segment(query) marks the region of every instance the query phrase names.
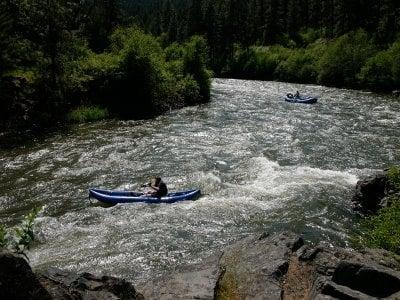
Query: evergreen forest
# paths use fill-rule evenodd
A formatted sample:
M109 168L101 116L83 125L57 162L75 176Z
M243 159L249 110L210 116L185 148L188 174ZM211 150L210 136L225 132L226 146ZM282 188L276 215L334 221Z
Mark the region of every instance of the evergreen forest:
M171 109L206 102L210 99L210 80L212 76L308 83L314 83L331 86L371 90L378 92L389 92L400 88L400 2L395 0L133 0L0 0L0 137L15 130L36 131L69 121L76 122L112 117L127 119L149 118Z

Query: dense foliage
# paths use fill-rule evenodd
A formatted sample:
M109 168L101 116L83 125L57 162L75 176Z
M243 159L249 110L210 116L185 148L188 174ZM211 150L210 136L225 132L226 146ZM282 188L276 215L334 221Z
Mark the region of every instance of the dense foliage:
M253 46L244 48L236 45L231 63L225 70L227 75L240 78L275 80L304 83L317 83L330 86L358 88L367 88L377 91L390 91L400 87L399 73L400 51L400 41L389 44L388 48L381 49L373 43L369 34L362 30L358 30L344 35L336 39L328 40L319 38L303 47L299 48L291 48L280 46Z
M257 46L265 46L278 44L288 48L303 47L309 44L311 39L321 38L330 40L344 35L351 31L364 30L370 37L372 43L384 48L394 41L400 30L400 1L394 0L244 0L128 0L122 1L126 8L130 7L129 14L134 15L138 23L149 31L158 35L163 34L164 38L169 41L183 40L194 34L201 34L207 37L210 45L212 65L215 71L223 73L225 66L230 64L230 60L234 54L234 43L246 47L250 45ZM308 30L313 33L305 38L303 32ZM346 38L342 38L341 43L347 43Z
M207 101L210 93L210 73L206 68L206 64L219 76L303 82L386 91L400 88L400 1L393 0L187 0L0 0L0 133L12 128L31 129L52 125L57 121L65 121L69 111L81 107L107 109L109 116L123 118L147 118L172 108Z
M102 0L58 0L0 0L0 134L11 129L32 129L50 126L68 120L79 121L92 120L108 116L122 118L148 118L168 110L186 105L209 101L210 85L210 72L205 68L208 54L207 44L202 37L194 36L167 48L162 40L144 32L135 25L129 26L123 22L124 17L120 9L120 1Z

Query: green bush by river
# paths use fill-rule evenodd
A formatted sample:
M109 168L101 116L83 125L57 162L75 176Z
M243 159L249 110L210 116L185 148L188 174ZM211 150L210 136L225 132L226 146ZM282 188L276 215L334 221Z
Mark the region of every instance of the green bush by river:
M90 49L85 39L81 37L72 37L62 45L54 62L56 70L50 75L51 62L43 57L46 53L42 46L30 43L30 47L37 48L36 57L26 52L32 49L18 49L29 62L5 57L8 68L0 76L0 87L2 100L0 104L0 132L9 130L47 127L67 121L80 122L98 120L109 116L126 119L136 119L149 118L169 110L208 101L210 97L210 84L211 72L206 69L207 45L203 37L195 36L182 43L175 43L168 47L162 47L161 40L144 32L136 27L119 27L109 36L109 46L100 53Z
M247 48L236 46L233 58L226 68L225 76L232 77L305 83L315 83L330 86L366 89L382 92L391 91L400 87L400 40L385 46L378 46L374 41L365 31L361 30L348 33L336 39L330 39L318 38L318 34L310 30L303 34L303 47L297 47L293 40L285 46L280 45L270 46L251 46Z

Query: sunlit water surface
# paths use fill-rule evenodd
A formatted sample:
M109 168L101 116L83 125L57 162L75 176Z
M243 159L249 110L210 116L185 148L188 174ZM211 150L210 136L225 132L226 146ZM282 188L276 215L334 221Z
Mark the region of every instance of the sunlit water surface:
M61 133L21 149L0 152L0 221L8 225L17 224L28 210L35 206L43 207L35 229L38 240L29 253L31 264L38 270L52 266L81 272L85 271L120 276L139 283L166 272L180 265L197 262L229 243L252 233L292 230L312 241L322 241L348 247L350 236L358 229L359 217L352 212L350 200L357 180L361 177L400 161L400 102L394 98L364 92L282 83L215 79L212 84L212 103L171 112L154 120L142 121L110 121L77 126L67 133ZM199 187L204 194L199 200L160 205L138 204L122 204L107 208L88 201L87 188L92 187L137 190L150 176L161 175L172 191ZM297 89L304 93L320 96L317 105L290 104L283 101L282 96Z

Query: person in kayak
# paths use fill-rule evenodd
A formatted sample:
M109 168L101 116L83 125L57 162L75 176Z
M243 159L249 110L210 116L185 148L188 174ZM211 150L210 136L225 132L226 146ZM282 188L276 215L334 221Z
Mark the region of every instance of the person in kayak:
M143 186L150 188L148 189L150 190L143 194L146 196L148 196L156 197L160 198L167 195L168 193L167 185L164 183L160 177L154 177L156 178L152 178L148 184Z
M295 95L293 96L296 98L300 98L300 94L299 91L296 91Z

